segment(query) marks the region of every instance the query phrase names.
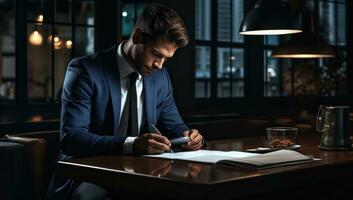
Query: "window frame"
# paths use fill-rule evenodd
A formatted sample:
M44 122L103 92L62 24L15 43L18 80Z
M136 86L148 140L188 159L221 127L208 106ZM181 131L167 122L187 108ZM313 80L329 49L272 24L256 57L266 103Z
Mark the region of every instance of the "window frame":
M243 68L245 72L245 51L246 41L244 36L243 42L237 42L233 41L233 36L237 33L233 33L233 13L232 9L234 0L229 0L230 4L229 8L230 10L230 36L230 41L219 41L218 36L218 0L210 1L211 7L211 11L210 40L195 39L194 45L201 47L207 47L211 49L210 60L210 79L204 78L196 78L196 69L194 75L194 88L197 81L205 81L204 85L205 85L204 91L208 91L207 89L208 82L210 82L210 87L211 94L206 94L206 97L196 97L196 90L193 95L197 101L223 99L230 99L245 98L245 90L243 96L239 97L233 97L233 81L238 81L233 76L231 72L229 78L217 78L218 62L218 58L217 56L219 48L228 48L231 55L233 54L232 49L236 48L238 49L242 49L244 53L243 54L244 65ZM229 97L218 97L218 93L217 88L219 83L224 80L229 81L230 86L229 91ZM245 13L245 5L246 1L243 0L243 13ZM245 89L245 76L242 80L244 84L244 91ZM230 65L233 67L232 60ZM195 60L194 67L196 63ZM196 0L195 3L196 6Z
M0 108L5 111L20 110L34 110L42 108L45 110L53 109L58 110L59 106L59 101L55 97L55 50L52 42L50 63L51 65L51 76L53 77L50 82L51 92L49 95L49 101L42 101L33 103L29 101L27 86L28 86L28 57L27 53L28 41L27 26L30 25L35 24L35 20L28 19L28 7L26 6L29 2L26 0L17 0L14 4L15 26L15 53L14 51L15 59L15 99L10 101L0 101ZM93 25L81 23L76 23L75 14L71 14L70 22L57 22L54 20L48 22L44 22L43 24L50 27L53 35L55 26L68 26L71 30L71 40L75 45L76 31L76 27L96 28L96 23ZM52 19L54 19L56 9L57 0L52 0L53 5L50 14ZM70 60L77 56L75 50L75 46L74 44L71 50ZM74 4L80 2L77 0L70 0L71 11L72 13ZM96 0L87 0L87 2L93 2L96 6Z
M75 50L76 38L76 28L91 28L95 29L95 22L93 25L89 24L80 23L76 23L76 17L74 12L75 4L80 2L80 0L73 0L67 1L70 7L68 15L70 16L69 22L60 22L56 21L56 17L58 0L52 0L49 2L53 4L52 9L50 12L51 16L50 16L52 20L48 21L44 20L43 25L49 25L51 30L51 35L55 35L55 27L60 26L69 27L71 33L70 36L73 45L70 51L70 56L69 61L78 56ZM56 98L55 84L57 78L55 73L56 51L54 48L54 44L52 41L51 46L50 54L51 56L50 60L51 72L50 90L51 92L48 97L43 97L49 99L46 101L41 101L43 100L37 101L30 101L31 97L30 99L27 92L26 101L29 104L53 103L61 101ZM28 18L28 9L26 9L25 15L26 23L26 27L29 25L34 25L37 21ZM85 0L85 2L90 2L95 3L95 0ZM24 0L25 4L29 4L28 0ZM28 68L28 63L26 63L26 68ZM26 51L26 58L28 55ZM28 81L27 77L26 79L27 83ZM28 8L28 6L25 7ZM26 31L27 34L27 28ZM27 44L28 46L28 41Z

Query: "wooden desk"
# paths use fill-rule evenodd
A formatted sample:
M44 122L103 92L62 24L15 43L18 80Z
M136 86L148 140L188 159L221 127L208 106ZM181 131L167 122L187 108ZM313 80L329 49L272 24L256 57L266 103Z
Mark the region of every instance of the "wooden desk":
M271 192L275 194L287 195L284 199L295 196L299 190L305 193L306 197L312 193L314 199L318 193L325 198L334 191L339 191L348 181L353 180L353 151L323 151L318 148L321 137L317 134L299 135L298 144L302 145L301 152L323 159L321 161L312 163L255 171L249 171L222 166L180 161L173 161L158 159L127 156L110 156L75 159L67 162L59 161L57 171L58 175L96 183L111 187L152 194L156 194L179 199L225 199L246 197ZM266 145L265 136L232 140L213 141L208 143L208 149L227 150L243 150ZM353 188L352 184L347 184L347 187Z

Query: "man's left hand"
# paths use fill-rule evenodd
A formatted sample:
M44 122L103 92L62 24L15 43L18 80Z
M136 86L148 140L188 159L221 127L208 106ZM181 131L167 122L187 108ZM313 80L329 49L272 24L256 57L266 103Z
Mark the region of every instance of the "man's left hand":
M181 145L182 148L186 150L196 150L200 149L203 145L204 141L202 135L195 129L194 129L187 131L183 132L183 135L189 137L190 139L190 140L187 144Z

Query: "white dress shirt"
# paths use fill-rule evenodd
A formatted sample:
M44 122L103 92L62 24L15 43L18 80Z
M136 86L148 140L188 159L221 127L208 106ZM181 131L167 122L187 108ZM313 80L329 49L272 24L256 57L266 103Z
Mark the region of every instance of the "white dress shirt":
M132 68L123 55L123 46L124 42L123 42L119 44L117 51L117 60L119 69L121 88L121 101L120 120L121 122L121 117L125 106L129 84L129 79L128 75L133 72L138 72L133 68ZM143 79L142 75L138 73L138 77L135 84L136 84L137 100L138 122L138 132L139 134L142 129L143 111L144 100L143 83ZM123 145L122 153L124 153L131 154L133 150L133 144L136 137L127 137Z

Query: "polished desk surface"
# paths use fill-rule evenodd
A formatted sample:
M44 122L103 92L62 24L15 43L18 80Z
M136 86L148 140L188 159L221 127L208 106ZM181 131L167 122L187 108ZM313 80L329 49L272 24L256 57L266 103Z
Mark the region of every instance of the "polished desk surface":
M326 181L347 177L353 173L353 151L324 151L319 149L320 138L320 134L303 134L299 135L297 143L302 145L300 152L322 159L321 161L304 164L255 171L233 168L225 166L182 161L175 161L160 159L142 157L126 156L108 156L85 158L81 158L68 161L59 161L57 171L57 175L93 182L107 186L143 192L151 193L156 190L160 194L183 198L209 199L222 197L224 198L235 197L264 192L298 185L305 183L315 183L321 181L328 180ZM243 151L248 148L255 148L259 146L266 146L266 137L252 137L243 139L209 141L207 149L213 150L222 150L227 151L232 150Z

